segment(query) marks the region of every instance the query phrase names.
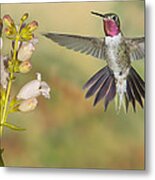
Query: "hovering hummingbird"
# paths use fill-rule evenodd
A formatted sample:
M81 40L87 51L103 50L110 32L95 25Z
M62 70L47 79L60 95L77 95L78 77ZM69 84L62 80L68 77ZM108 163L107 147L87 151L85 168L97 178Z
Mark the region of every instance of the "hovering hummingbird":
M69 49L90 55L102 60L106 61L107 65L100 70L91 77L85 84L82 88L88 88L88 90L85 97L88 98L95 94L94 107L100 100L104 100L104 108L106 112L106 110L110 101L112 101L115 97L117 101L117 110L120 110L123 102L125 102L126 112L128 111L129 102L131 103L135 112L136 110L136 100L143 109L143 99L145 99L145 83L135 70L131 65L132 61L138 60L144 58L144 37L140 37L132 38L125 37L121 31L120 24L120 20L118 16L114 13L101 14L96 12L90 12L93 14L101 17L103 21L103 25L105 37L100 38L84 36L64 34L52 33L48 33L42 34L46 37L52 40L62 46L64 46Z

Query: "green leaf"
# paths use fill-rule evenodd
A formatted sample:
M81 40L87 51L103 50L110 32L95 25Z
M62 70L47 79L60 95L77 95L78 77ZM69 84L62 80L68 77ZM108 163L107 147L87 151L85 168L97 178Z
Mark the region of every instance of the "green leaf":
M5 123L1 125L7 126L6 127L11 129L14 130L19 131L23 131L27 129L18 127L15 125L5 122Z

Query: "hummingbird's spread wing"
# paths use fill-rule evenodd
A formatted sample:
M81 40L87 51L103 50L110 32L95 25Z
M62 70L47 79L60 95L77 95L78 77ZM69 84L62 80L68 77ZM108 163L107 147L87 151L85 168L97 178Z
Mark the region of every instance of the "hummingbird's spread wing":
M104 38L101 39L101 38L90 37L86 37L75 35L60 34L54 33L45 33L44 36L52 40L60 45L72 50L77 51L81 53L85 53L85 54L94 56L95 57L100 59L104 59Z
M144 37L141 37L137 38L126 38L125 40L129 50L130 56L130 60L132 61L136 60L143 59L145 55L144 50L144 43L145 39Z

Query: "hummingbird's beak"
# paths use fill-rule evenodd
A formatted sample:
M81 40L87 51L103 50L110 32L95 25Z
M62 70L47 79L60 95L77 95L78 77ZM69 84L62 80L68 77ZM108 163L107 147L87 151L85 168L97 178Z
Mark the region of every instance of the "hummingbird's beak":
M92 14L99 16L103 18L105 18L105 15L95 12L91 11Z

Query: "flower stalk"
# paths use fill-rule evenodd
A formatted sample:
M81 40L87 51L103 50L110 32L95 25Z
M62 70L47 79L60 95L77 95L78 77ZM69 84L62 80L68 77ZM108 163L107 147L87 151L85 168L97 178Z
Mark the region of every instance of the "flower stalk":
M19 39L17 35L15 42L15 45L13 51L13 57L11 61L10 61L12 64L12 68L10 70L10 75L7 89L4 103L4 110L2 112L1 126L0 129L0 136L2 137L3 132L3 128L7 118L7 116L8 112L7 114L8 109L7 106L8 108L9 99L11 91L12 81L14 77L14 62L16 61L17 51Z
M8 122L8 115L12 113L19 112L28 112L32 111L37 107L38 103L37 97L41 95L46 98L50 98L50 88L46 82L41 80L41 74L37 72L37 79L31 81L25 84L17 94L15 97L11 97L11 93L12 87L17 75L28 73L32 69L31 59L32 55L35 50L35 46L38 42L38 38L34 37L34 32L38 26L38 22L34 21L29 23L25 23L28 17L28 13L25 13L20 20L19 26L16 25L10 15L5 15L0 21L0 49L2 49L2 43L3 45L2 37L2 33L4 33L7 39L11 40L12 46L11 53L11 57L3 56L0 50L0 61L1 65L0 68L0 77L1 75L0 84L0 113L1 117L0 121L0 166L4 166L4 162L2 156L4 150L1 146L2 146L2 139L4 127L14 130L19 131L26 130ZM5 28L3 32L3 22L5 24Z

